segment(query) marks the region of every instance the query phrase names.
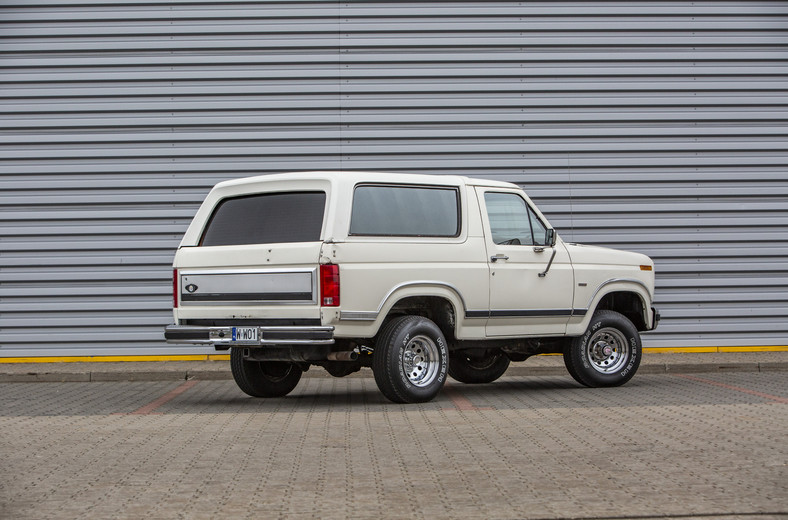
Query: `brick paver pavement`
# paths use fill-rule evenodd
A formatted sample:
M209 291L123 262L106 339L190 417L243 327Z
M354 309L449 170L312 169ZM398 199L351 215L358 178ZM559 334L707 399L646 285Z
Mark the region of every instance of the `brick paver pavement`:
M9 363L0 358L0 383L15 382L157 381L195 378L200 379L232 379L229 361L183 361L77 362ZM701 353L653 353L646 351L637 374L744 372L788 371L788 351L761 352ZM561 355L540 355L528 358L525 362L512 363L505 376L533 376L566 375L567 371ZM312 367L304 374L304 378L317 377L332 377L322 368ZM371 370L365 369L348 377L371 377Z
M196 381L28 383L0 383L0 519L127 518L621 518L633 517L786 518L788 512L788 379L784 372L640 375L624 388L582 389L567 376L532 377L508 376L493 384L472 386L451 382L433 403L397 406L384 400L371 378L306 378L287 398L263 400L245 397L231 381Z

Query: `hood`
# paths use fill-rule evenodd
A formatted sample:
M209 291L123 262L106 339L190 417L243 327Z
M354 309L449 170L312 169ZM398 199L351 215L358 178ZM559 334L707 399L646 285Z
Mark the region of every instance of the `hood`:
M596 246L568 243L564 243L571 258L572 263L577 264L635 266L646 265L653 266L653 262L649 257L644 254Z

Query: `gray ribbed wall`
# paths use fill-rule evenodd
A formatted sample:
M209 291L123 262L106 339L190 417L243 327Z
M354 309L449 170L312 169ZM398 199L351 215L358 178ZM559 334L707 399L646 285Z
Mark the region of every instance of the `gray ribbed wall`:
M200 2L11 1L0 3L0 355L172 353L162 341L162 326L170 322L170 264L175 246L206 191L218 180L261 173L315 169L356 169L461 174L513 181L524 185L567 239L642 251L656 258L658 273L658 302L665 318L659 331L647 338L646 346L788 345L788 3L780 2Z

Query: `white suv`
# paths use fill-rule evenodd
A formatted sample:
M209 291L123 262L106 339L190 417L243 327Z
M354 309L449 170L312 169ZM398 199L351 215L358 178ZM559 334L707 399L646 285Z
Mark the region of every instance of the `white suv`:
M218 350L230 349L232 373L241 390L255 397L285 396L297 385L303 371L316 364L338 378L369 366L383 395L395 402L424 402L436 396L448 375L464 383L490 383L502 375L510 363L543 353L562 353L569 373L584 386L621 386L635 374L642 356L639 331L654 330L660 317L652 306L654 287L653 261L642 254L564 243L526 194L514 184L463 177L347 172L312 172L262 176L220 183L209 193L183 238L174 259L174 324L166 328L166 340L179 344L211 344Z

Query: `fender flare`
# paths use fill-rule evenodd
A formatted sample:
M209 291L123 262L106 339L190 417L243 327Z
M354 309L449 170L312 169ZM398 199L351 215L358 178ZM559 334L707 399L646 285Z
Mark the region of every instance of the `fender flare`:
M374 328L377 332L394 306L403 299L410 297L438 297L446 300L452 305L452 309L455 314L455 319L462 319L467 309L466 303L459 290L454 286L446 282L430 280L422 280L420 281L411 281L400 284L392 288L381 301L375 314L374 321Z
M589 300L585 308L585 314L582 320L578 323L569 325L567 332L569 334L571 329L579 335L585 332L600 302L606 295L617 292L624 292L633 293L640 299L644 323L649 324L653 322L652 317L652 306L653 298L650 289L643 281L633 278L617 278L604 281L597 288Z

